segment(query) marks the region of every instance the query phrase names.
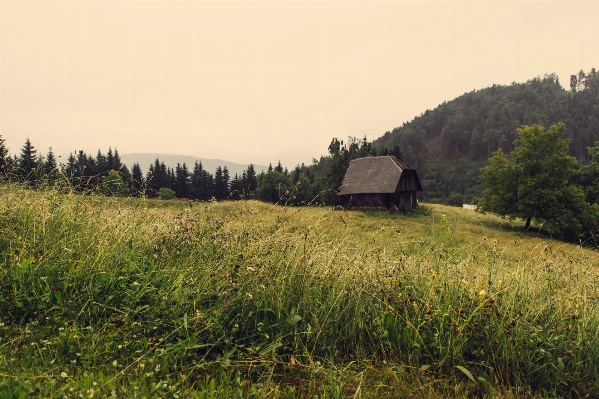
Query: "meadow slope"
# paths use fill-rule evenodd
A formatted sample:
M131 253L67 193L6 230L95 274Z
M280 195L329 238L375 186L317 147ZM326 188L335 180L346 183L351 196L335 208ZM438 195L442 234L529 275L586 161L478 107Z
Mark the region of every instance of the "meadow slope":
M592 397L598 390L599 360L599 253L589 244L580 247L523 230L521 224L459 208L428 204L412 215L334 210L329 207L285 207L250 201L207 203L75 195L50 189L35 192L12 185L0 185L0 397L248 397L252 398L331 397Z

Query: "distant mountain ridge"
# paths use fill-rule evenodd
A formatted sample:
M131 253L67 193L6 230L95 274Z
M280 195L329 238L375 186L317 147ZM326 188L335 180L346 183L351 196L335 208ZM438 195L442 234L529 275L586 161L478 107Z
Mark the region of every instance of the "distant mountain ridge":
M131 170L133 164L137 162L145 175L150 165L154 163L157 158L168 167L175 168L178 162L181 166L184 162L191 171L196 160L201 162L204 169L210 173L214 174L218 166L222 167L226 166L231 177L236 174L241 175L244 170L246 170L249 164L241 164L219 159L214 159L204 158L186 155L151 153L133 153L129 154L121 154L120 157L122 162ZM263 170L265 171L269 168L267 166L254 164L255 171L258 173Z

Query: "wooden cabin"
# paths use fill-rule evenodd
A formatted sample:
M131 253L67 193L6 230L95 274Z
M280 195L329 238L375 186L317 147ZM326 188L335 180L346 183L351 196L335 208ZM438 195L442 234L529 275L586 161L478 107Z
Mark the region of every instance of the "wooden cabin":
M415 169L393 156L357 158L351 161L337 195L339 205L353 209L359 209L380 210L389 209L397 211L403 210L406 206L413 208L417 207L417 192L423 190Z

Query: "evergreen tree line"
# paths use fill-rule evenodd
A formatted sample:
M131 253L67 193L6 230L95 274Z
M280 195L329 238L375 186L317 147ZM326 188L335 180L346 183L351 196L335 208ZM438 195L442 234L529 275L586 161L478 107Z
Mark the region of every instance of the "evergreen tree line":
M191 172L185 164L177 164L176 168L170 168L158 159L149 168L144 177L139 163L133 163L131 171L122 163L117 149L109 148L105 155L99 149L95 156L87 154L83 151L77 151L69 155L64 163L58 163L51 147L45 156L40 155L28 138L18 155L9 156L5 140L0 135L0 174L5 179L27 183L33 185L41 181L48 182L60 181L67 182L72 189L81 192L92 192L97 191L111 194L156 197L161 188L172 190L176 197L203 200L215 198L219 200L226 199L231 195L237 198L254 193L258 183L254 167L251 163L241 176L235 175L232 179L226 166L217 168L214 175L204 169L201 162L196 162ZM111 185L112 190L101 190L105 185Z
M582 165L588 163L591 157L587 149L593 146L599 139L599 73L593 68L589 73L582 71L571 77L569 90L562 87L557 76L553 74L535 78L523 83L513 83L507 86L497 85L467 93L424 113L399 127L387 132L373 143L376 148L399 145L405 156L405 161L417 169L424 190L423 199L430 201L443 200L453 193L460 193L469 201L482 195L483 187L479 170L499 147L507 154L515 149L514 143L517 138L517 129L525 125L541 125L547 127L563 121L566 127L564 137L572 140L567 153L577 158Z
M267 170L257 173L252 163L242 173L231 176L226 166L217 168L213 175L204 169L201 161L196 161L191 171L184 162L171 169L158 159L150 165L144 177L140 164L134 163L130 171L122 162L117 149L109 148L106 155L99 149L95 156L79 151L70 154L65 163L59 163L50 148L45 156L40 156L28 138L19 156L10 157L4 140L0 135L0 170L5 178L34 185L39 182L67 182L73 190L86 193L99 192L108 195L124 195L168 198L173 197L205 201L229 199L233 200L254 198L264 201L291 205L324 204L335 204L334 192L339 188L350 161L361 156L392 155L402 158L400 147L396 145L390 149L385 147L377 151L371 142L350 136L346 142L333 138L329 147L329 155L313 161L311 165L300 164L290 171L279 162L273 167L271 163Z

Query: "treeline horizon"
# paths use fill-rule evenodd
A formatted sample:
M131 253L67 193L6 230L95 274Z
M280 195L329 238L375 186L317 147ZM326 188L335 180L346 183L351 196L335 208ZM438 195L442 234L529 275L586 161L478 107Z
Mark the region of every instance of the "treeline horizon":
M76 192L121 196L172 198L182 198L201 201L252 198L268 202L301 205L314 203L335 204L335 191L339 188L350 161L356 158L381 155L393 155L402 159L401 151L398 145L378 151L364 138L349 137L347 143L334 137L329 146L329 155L313 161L311 165L300 164L290 171L279 162L273 167L271 163L266 171L257 172L252 162L241 174L230 175L227 166L218 166L213 174L203 168L202 161L196 161L190 169L184 162L173 168L167 166L158 158L151 164L144 175L139 163L134 163L130 170L122 161L116 148L109 147L105 154L99 149L95 156L86 153L82 150L69 154L65 162L59 162L50 147L45 156L40 155L28 138L21 149L20 155L9 156L5 141L0 135L0 169L5 179L26 183L32 186L40 182L54 183L60 181L66 182Z
M241 175L231 176L226 166L218 168L212 173L204 168L201 161L193 165L179 164L173 168L166 167L159 159L152 163L144 176L139 164L133 164L130 171L121 161L116 149L103 154L99 149L95 157L80 151L70 154L66 162L59 165L50 148L46 157L37 155L28 139L19 156L10 156L0 135L0 165L16 179L33 181L46 172L46 178L53 176L48 171L56 170L75 187L82 191L107 187L105 194L135 195L188 198L197 200L252 198L270 202L305 204L315 201L328 204L335 204L335 193L339 188L351 160L360 157L393 154L416 169L424 189L419 195L420 200L451 204L472 203L483 194L481 171L494 151L500 148L507 153L513 150L518 127L535 125L550 126L560 122L566 123L565 138L570 138L569 155L576 157L582 166L591 160L587 150L599 140L599 74L594 68L588 74L583 71L570 77L570 90L563 89L556 74L550 74L521 83L498 85L467 93L424 113L370 142L363 138L350 137L345 141L333 138L328 148L328 154L289 170L279 163L265 171L257 172L251 163ZM109 176L111 169L117 173Z

